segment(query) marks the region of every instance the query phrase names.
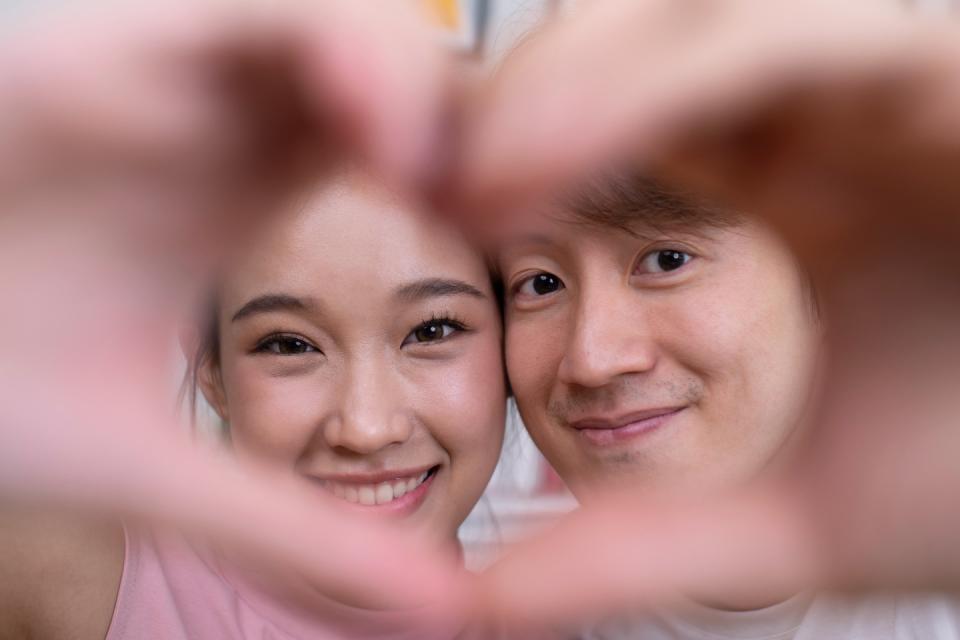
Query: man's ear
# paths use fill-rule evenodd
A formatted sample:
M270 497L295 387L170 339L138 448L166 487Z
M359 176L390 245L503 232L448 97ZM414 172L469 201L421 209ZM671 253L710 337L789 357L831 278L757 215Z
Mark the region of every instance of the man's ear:
M179 337L180 345L185 358L195 367L195 381L207 403L212 407L222 421L229 422L229 417L219 364L209 351L198 358L197 354L200 347L201 339L195 327L186 327L181 329Z

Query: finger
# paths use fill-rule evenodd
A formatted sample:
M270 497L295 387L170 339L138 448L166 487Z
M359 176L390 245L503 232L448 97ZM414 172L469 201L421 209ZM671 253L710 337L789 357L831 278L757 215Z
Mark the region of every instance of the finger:
M460 570L455 559L431 549L413 531L353 515L294 478L281 476L196 447L186 438L166 436L182 426L174 423L148 425L133 438L125 438L119 429L101 428L70 432L58 431L56 445L41 437L25 443L23 431L52 431L35 420L11 424L5 415L0 440L5 446L1 455L0 496L5 503L67 507L116 517L134 517L154 525L172 526L181 532L208 537L230 549L239 549L246 554L244 562L307 578L316 589L317 603L336 596L377 609L408 610L425 618L450 614L446 609L459 606Z
M288 2L272 3L174 2L160 6L38 13L16 38L4 42L0 65L0 85L5 93L4 153L0 153L0 183L5 198L41 184L71 189L81 178L111 180L120 176L129 184L150 173L151 183L186 184L195 191L207 184L223 198L228 188L242 193L233 202L241 203L271 178L287 188L305 173L314 176L331 157L363 159L403 190L420 181L429 173L445 111L446 59L435 37L410 9L396 4L378 8L330 0L317 3Z
M960 518L951 506L960 478L955 454L960 448L955 381L960 359L955 327L960 319L960 293L956 284L957 258L952 248L938 249L933 241L915 241L905 234L897 245L875 248L873 260L838 271L824 301L829 324L829 365L808 454L807 487L819 507L817 515L835 549L831 566L838 582L916 589L956 585L960 569L954 549Z
M175 464L176 478L163 471L163 465L153 465L135 481L137 500L153 500L147 507L132 504L128 511L145 514L153 521L170 522L184 530L211 535L231 548L244 550L272 568L289 568L292 574L306 577L316 590L318 601L334 597L346 602L361 602L368 608L417 612L425 619L446 614L448 608L459 607L461 571L456 559L430 548L414 531L353 515L294 478L276 476L264 470L241 466L235 460L179 449L171 449L159 461Z
M133 378L126 383L116 380L116 370L93 360L85 368L44 375L43 384L5 384L4 412L0 419L0 496L4 501L80 509L113 516L133 516L195 534L209 536L231 548L239 548L261 563L307 577L320 594L337 594L376 608L422 608L456 604L459 570L455 560L429 548L421 536L397 523L386 524L351 514L296 477L269 471L199 446L161 404L158 386L148 387L137 373L137 361L146 369L148 362L135 360L122 369ZM56 406L50 407L49 387L55 385Z
M903 22L896 10L866 9L866 3L792 3L789 12L781 2L720 1L693 3L670 3L654 1L598 3L564 22L549 28L511 55L468 121L461 184L466 199L483 199L483 211L497 204L523 202L563 186L588 172L625 163L647 165L664 160L679 142L687 142L689 135L712 134L757 115L774 97L816 79L845 77L869 63L883 68L901 52Z
M416 192L428 185L443 168L437 165L443 158L444 137L452 107L450 60L423 19L404 5L368 5L364 3L331 3L327 9L334 20L311 20L301 35L306 52L305 81L319 109L333 109L349 139L356 142L367 159L394 187L406 192Z
M477 615L493 615L511 626L538 626L568 624L670 604L692 594L723 593L731 596L774 597L789 594L791 588L816 582L821 572L819 542L798 501L787 492L770 492L695 503L673 503L627 495L616 496L601 505L585 508L559 524L553 531L517 546L480 578L476 609Z

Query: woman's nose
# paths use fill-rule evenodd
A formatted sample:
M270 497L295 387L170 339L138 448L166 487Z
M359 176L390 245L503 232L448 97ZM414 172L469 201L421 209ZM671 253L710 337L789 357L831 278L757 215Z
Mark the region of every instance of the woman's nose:
M330 448L340 448L359 454L370 454L389 446L407 441L412 434L412 421L405 403L401 385L396 384L391 370L380 362L375 365L354 365L347 376L341 392L338 410L326 422L323 428L323 436Z

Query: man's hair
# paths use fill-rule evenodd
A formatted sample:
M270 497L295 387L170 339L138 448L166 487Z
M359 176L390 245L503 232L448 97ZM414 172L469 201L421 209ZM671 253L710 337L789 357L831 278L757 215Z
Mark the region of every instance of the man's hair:
M594 226L614 228L630 232L638 223L655 228L670 228L728 227L737 225L743 218L740 214L717 205L693 194L668 187L662 183L643 174L618 173L593 180L571 193L566 194L563 203L563 209L572 216L575 221Z

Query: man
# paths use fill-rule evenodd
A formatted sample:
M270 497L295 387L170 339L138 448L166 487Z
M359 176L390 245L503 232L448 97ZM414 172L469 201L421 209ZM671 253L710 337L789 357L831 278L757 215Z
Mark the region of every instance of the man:
M760 222L678 197L644 179L621 178L574 199L571 204L533 217L514 230L497 255L505 289L507 365L521 413L533 439L578 497L587 497L596 489L623 482L664 487L715 488L754 477L789 450L802 423L821 331L810 283L779 239Z
M505 293L507 367L520 412L533 439L581 502L590 504L618 486L665 490L703 497L771 475L789 462L804 434L805 412L816 386L816 371L823 331L811 281L776 234L759 221L679 195L643 178L619 177L518 223L503 240L497 258ZM846 602L775 593L734 593L729 590L695 594L715 606L685 605L690 611L646 618L640 625L595 630L597 637L689 638L742 637L799 638L811 637L960 638L960 618L933 602L875 598Z

